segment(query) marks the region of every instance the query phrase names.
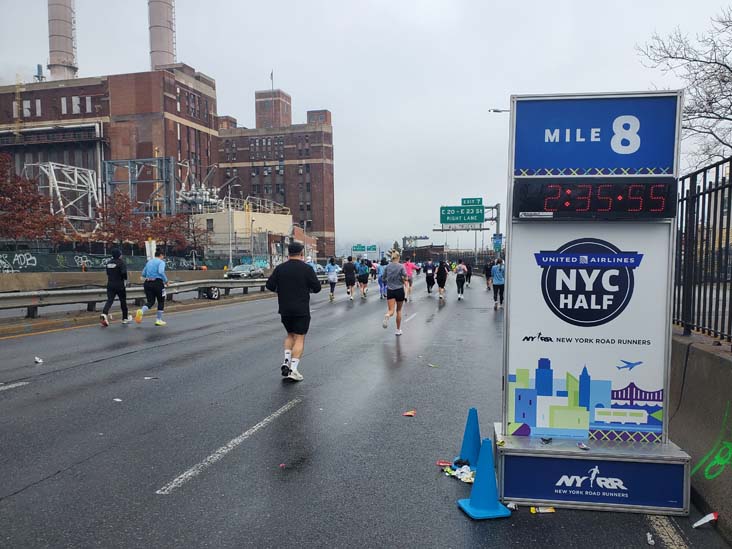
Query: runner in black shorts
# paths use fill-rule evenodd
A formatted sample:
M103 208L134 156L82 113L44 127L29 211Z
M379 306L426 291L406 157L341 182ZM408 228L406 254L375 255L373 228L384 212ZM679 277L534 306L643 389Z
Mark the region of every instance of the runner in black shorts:
M348 255L347 262L343 266L343 270L347 292L351 301L354 299L353 293L356 282L356 267L353 261L353 257Z
M284 343L284 361L281 367L282 376L295 381L301 381L303 377L298 368L304 347L304 340L310 326L310 293L318 293L321 289L321 285L313 269L304 262L303 252L304 246L298 242L294 242L289 245L289 260L277 266L270 276L266 284L267 289L278 294L279 313L287 334Z
M399 263L400 254L395 251L392 254L392 262L386 266L383 277L386 279L387 287L387 296L388 310L384 317L382 325L385 330L388 326L390 317L396 315L396 330L395 335L402 336L401 325L403 304L406 298L404 288L404 284L407 279L407 274L403 265Z
M445 291L445 286L448 276L448 272L449 272L447 264L444 260L441 260L437 269L436 276L436 280L438 285L439 293L439 297L441 300L444 299Z

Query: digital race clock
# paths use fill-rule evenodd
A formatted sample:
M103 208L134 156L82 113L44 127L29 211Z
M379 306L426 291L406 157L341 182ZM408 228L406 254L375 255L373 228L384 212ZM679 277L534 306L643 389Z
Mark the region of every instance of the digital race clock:
M615 180L611 178L565 179L558 178L520 179L514 180L513 193L513 217L521 219L634 219L645 218L650 219L671 218L676 215L677 187L675 178L665 177Z

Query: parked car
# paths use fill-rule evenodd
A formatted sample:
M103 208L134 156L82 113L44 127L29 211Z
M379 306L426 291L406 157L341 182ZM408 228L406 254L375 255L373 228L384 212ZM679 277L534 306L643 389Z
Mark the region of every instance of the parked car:
M264 272L261 268L251 265L237 265L232 269L224 273L224 278L234 279L249 278L260 278L264 277Z

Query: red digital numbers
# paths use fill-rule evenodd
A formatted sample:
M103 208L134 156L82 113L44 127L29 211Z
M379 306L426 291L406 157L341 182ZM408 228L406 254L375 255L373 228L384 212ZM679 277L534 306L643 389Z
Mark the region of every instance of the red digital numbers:
M668 188L667 184L657 183L649 185L637 183L633 184L605 183L594 184L588 183L567 183L563 184L548 184L543 187L544 211L549 212L569 211L580 213L589 212L606 213L610 212L627 213L647 212L652 213L662 213L666 211Z
M649 209L650 212L661 212L665 211L666 203L666 198L663 196L657 196L655 192L659 189L663 190L666 186L662 184L655 184L651 185L650 194L651 202L657 201L656 202L657 205Z
M552 201L558 201L560 198L562 193L562 189L561 185L557 184L551 184L546 187L549 192L549 190L557 192L552 196L547 196L544 201L544 212L554 212L558 211L558 203L556 207L550 207L549 202Z
M580 184L576 186L580 191L584 191L584 196L577 196L575 200L580 201L580 205L576 209L577 212L586 212L590 210L590 202L592 197L592 193L593 187L589 184Z
M598 204L597 212L609 212L612 210L613 200L612 196L603 196L603 190L610 189L611 194L614 186L610 184L600 184L597 188L597 197L599 202L605 201L605 203L601 208Z
M627 207L627 212L641 212L643 209L643 205L644 201L643 196L645 188L645 185L639 184L631 184L628 188L627 194L629 202L634 200L636 205Z

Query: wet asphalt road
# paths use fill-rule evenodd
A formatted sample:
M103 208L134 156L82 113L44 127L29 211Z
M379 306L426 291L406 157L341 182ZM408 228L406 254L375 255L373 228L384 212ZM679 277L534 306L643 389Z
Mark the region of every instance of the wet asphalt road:
M423 280L417 280L416 301L406 304L402 338L380 326L385 307L373 283L368 301L348 302L340 285L336 303L328 303L326 291L313 297L313 321L301 367L304 383L283 382L280 374L282 329L273 299L170 314L167 328L154 328L150 317L141 325L87 328L1 340L0 394L0 547L530 547L646 547L646 532L654 532L657 547L672 547L674 538L689 547L727 547L713 530L690 530L690 518L663 519L672 532L662 538L645 515L558 510L557 514L533 515L525 508L500 521L471 522L456 506L456 499L469 496L470 487L440 474L434 460L453 457L458 450L468 406L477 406L485 437L492 421L500 419L501 341L504 311L495 311L481 279L476 279L463 302L456 302L452 279L446 304L425 295ZM415 418L401 416L408 409L417 409ZM43 364L35 366L33 356L43 357Z

